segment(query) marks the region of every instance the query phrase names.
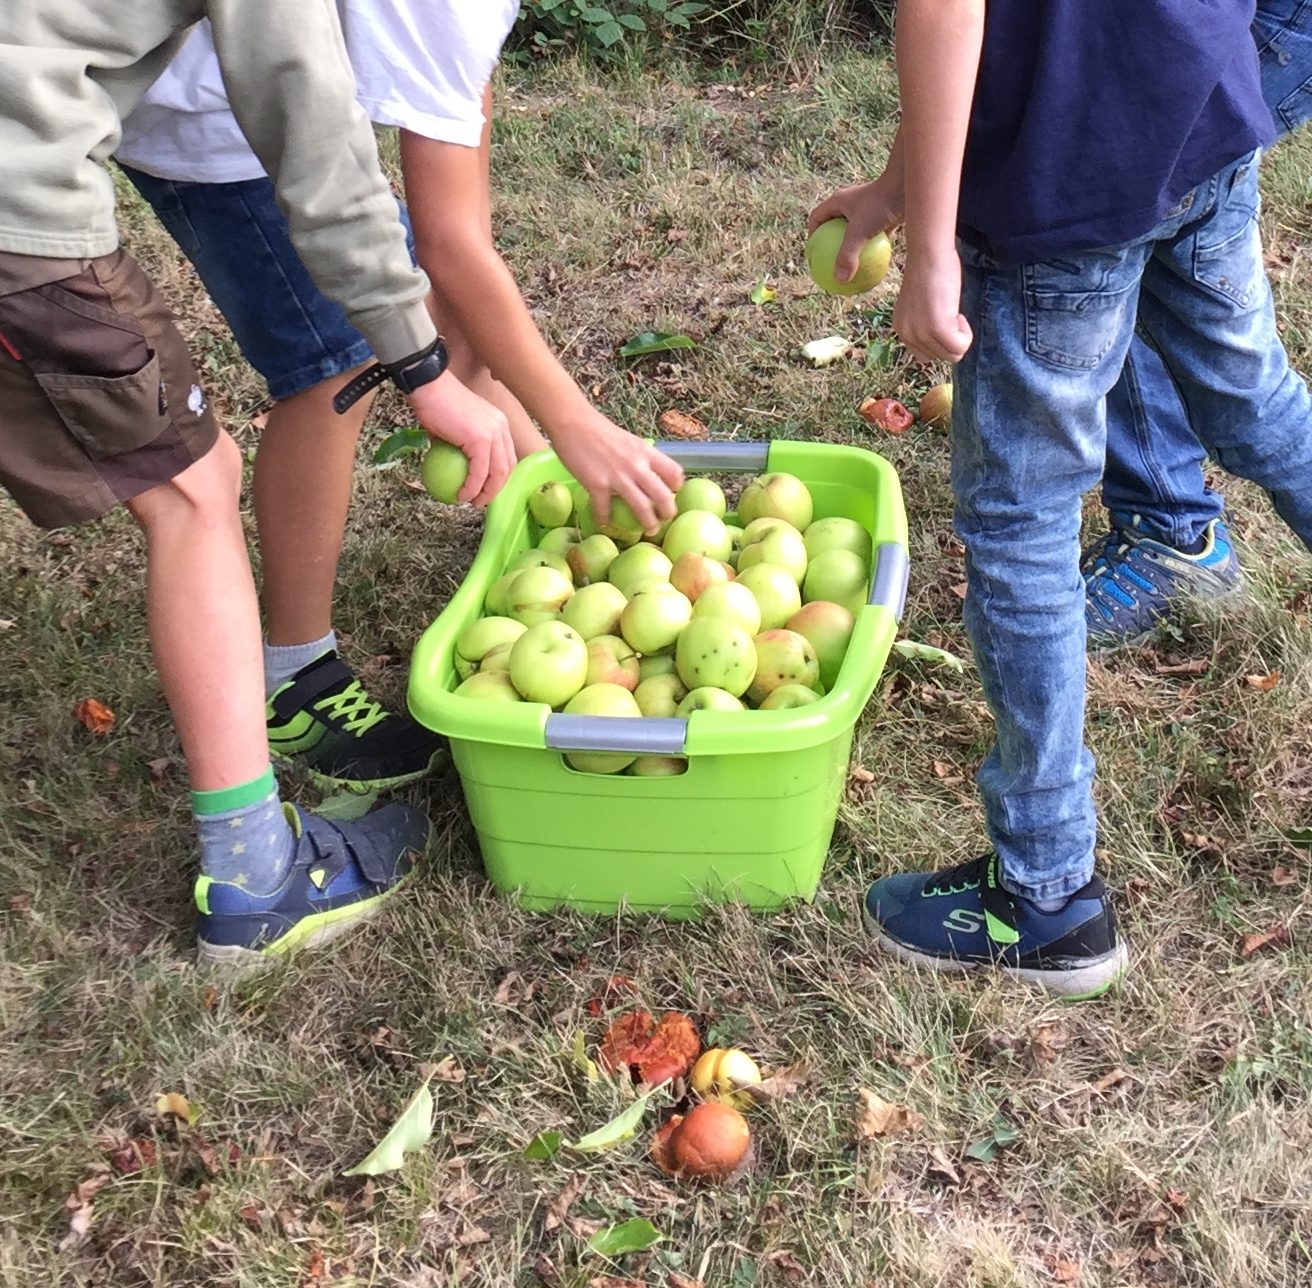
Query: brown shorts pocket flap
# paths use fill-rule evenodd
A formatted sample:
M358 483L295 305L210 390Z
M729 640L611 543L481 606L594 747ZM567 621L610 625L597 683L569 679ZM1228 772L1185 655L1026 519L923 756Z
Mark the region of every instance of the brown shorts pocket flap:
M132 374L121 376L94 376L57 373L33 373L68 430L93 458L106 458L136 450L152 442L168 428L167 404L158 355L152 349L144 366Z

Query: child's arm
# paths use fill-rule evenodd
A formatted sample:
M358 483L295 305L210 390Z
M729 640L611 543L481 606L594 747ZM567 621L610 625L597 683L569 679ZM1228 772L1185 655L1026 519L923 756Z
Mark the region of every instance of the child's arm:
M958 204L967 131L983 42L985 0L901 0L897 15L896 50L902 109L906 211L905 217L906 265L892 324L908 349L923 360L959 361L973 339L967 320L960 314L961 268L955 245Z
M486 181L478 149L438 142L403 129L400 136L403 174L420 261L476 354L543 428L569 469L590 492L599 518L604 518L612 496L622 497L649 529L675 512L671 489L679 486L683 474L676 464L602 415L563 368L541 336L511 274L489 238L486 227Z
M834 217L846 218L848 226L836 260L836 277L841 281L848 281L856 271L860 250L867 241L882 231L890 231L903 221L905 210L904 162L902 132L900 125L892 143L884 171L874 181L838 190L813 209L808 218L808 233Z

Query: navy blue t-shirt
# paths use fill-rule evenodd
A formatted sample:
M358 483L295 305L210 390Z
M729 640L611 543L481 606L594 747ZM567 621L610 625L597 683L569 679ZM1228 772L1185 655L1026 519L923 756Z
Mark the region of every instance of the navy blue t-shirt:
M1256 48L1250 32L1255 0L987 0L984 44L965 157L958 227L964 239L1007 265L1128 242L1150 231L1189 190L1274 136L1270 111L1263 101Z

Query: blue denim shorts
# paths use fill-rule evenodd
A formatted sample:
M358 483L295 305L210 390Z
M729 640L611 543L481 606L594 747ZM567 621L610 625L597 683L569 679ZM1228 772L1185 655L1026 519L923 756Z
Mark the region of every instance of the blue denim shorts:
M319 291L294 250L287 221L277 205L272 182L266 178L227 183L195 183L163 180L125 166L121 167L193 265L214 302L227 321L244 356L266 380L271 398L282 400L370 361L373 352L364 337L350 324L342 307ZM415 251L408 215L403 204L397 202L413 259Z

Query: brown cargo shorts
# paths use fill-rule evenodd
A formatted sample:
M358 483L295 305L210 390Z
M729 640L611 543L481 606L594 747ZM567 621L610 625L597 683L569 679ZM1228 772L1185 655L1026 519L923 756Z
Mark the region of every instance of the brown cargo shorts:
M95 259L51 259L0 252L0 482L36 525L53 528L83 522L177 476L212 449L219 432L194 366L162 296L131 257L121 250Z

